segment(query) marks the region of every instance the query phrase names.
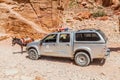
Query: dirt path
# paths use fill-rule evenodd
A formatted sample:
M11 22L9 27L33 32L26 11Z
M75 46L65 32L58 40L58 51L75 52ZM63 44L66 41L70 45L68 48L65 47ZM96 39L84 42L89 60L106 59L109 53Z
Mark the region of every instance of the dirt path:
M10 13L15 15L16 17L17 18L25 23L29 25L34 29L40 33L48 33L41 28L39 27L41 26L39 26L35 23L23 17L23 16L16 12L11 9L15 6L12 6L11 4L11 6L4 3L0 3L0 6L2 6L10 11Z
M107 59L106 63L102 66L98 65L101 64L97 61L95 61L88 66L86 67L80 67L74 64L72 60L68 59L60 58L44 57L40 57L42 58L36 61L32 60L31 60L27 58L27 53L21 54L20 51L20 47L17 45L13 47L11 45L11 39L6 39L8 40L1 41L0 44L0 80L120 80L120 51L118 48L117 51L115 46L112 52L111 51L111 56ZM39 76L39 79L35 79L36 77L38 78ZM13 53L14 51L14 55Z

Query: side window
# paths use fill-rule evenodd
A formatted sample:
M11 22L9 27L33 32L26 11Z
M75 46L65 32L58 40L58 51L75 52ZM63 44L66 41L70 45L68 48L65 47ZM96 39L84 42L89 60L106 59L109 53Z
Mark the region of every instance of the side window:
M64 34L60 34L59 41L60 42L70 42L70 34L66 33L62 33Z
M99 41L100 39L100 37L95 33L76 33L76 41Z
M47 36L43 41L45 43L55 43L57 40L57 34L51 34Z

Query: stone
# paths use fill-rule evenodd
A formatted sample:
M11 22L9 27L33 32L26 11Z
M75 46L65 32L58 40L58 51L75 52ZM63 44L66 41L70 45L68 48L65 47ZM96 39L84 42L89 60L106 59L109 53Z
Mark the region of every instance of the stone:
M105 21L106 20L108 20L108 16L101 16L103 17L98 17L97 19Z
M84 19L89 19L91 15L92 14L88 11L85 11L81 12L76 16L81 19L81 18Z
M20 80L33 80L35 79L29 76L21 76Z
M120 10L117 10L115 11L114 12L115 15L120 15Z
M105 74L106 73L102 72L101 75L105 76Z
M5 73L4 71L5 75L9 76L13 76L17 74L19 71L16 69L7 69L6 71L5 69Z
M36 75L35 80L43 80L41 77L37 76Z
M81 4L84 6L88 5L87 4L87 2L82 2Z

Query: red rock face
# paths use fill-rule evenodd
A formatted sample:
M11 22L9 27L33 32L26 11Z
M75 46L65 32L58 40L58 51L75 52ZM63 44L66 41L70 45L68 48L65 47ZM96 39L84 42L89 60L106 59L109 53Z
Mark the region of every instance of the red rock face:
M104 16L102 17L98 17L97 19L105 21L106 20L108 20L108 16Z
M102 4L102 0L95 0L96 3L100 5Z
M80 21L86 19L90 19L91 17L91 9L97 8L94 6L102 5L103 3L105 4L107 3L108 5L110 0L76 0L76 3L75 0L73 0L71 3L71 0L0 0L0 2L7 3L5 4L10 5L11 4L15 6L11 9L14 11L19 14L23 17L29 21L30 21L37 25L45 31L47 32L51 32L56 31L56 27L57 28L62 24L64 24L64 20L66 20L70 18L68 17L72 17L69 19L74 19L67 22L73 24L75 21L73 20L78 20ZM39 33L31 27L31 25L27 23L26 22L21 20L13 14L11 14L8 10L4 8L0 8L0 26L4 27L6 32L12 34L14 34L16 36L24 36L28 35L33 37L36 38L40 38L44 36L46 34L40 33ZM97 18L100 20L106 20L109 18L105 16ZM114 12L115 15L120 15L119 10L119 9ZM119 3L118 0L112 0L113 2L113 4ZM72 12L72 14L70 15L66 13L68 12Z
M85 12L80 12L77 16L79 17L77 18L88 19L89 19L91 15L92 14L88 11L83 11Z

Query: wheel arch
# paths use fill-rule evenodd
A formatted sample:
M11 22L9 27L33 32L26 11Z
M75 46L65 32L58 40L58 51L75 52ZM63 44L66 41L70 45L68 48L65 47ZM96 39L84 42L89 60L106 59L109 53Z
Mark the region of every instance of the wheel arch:
M75 51L74 56L75 58L75 55L79 52L85 52L89 57L91 62L92 60L92 58L90 52L86 50L82 49L79 49Z
M26 50L34 49L38 52L36 48L34 47L30 47Z
M40 54L39 49L37 47L33 46L30 47L26 50L29 51L31 49L35 49L37 52L39 56Z

